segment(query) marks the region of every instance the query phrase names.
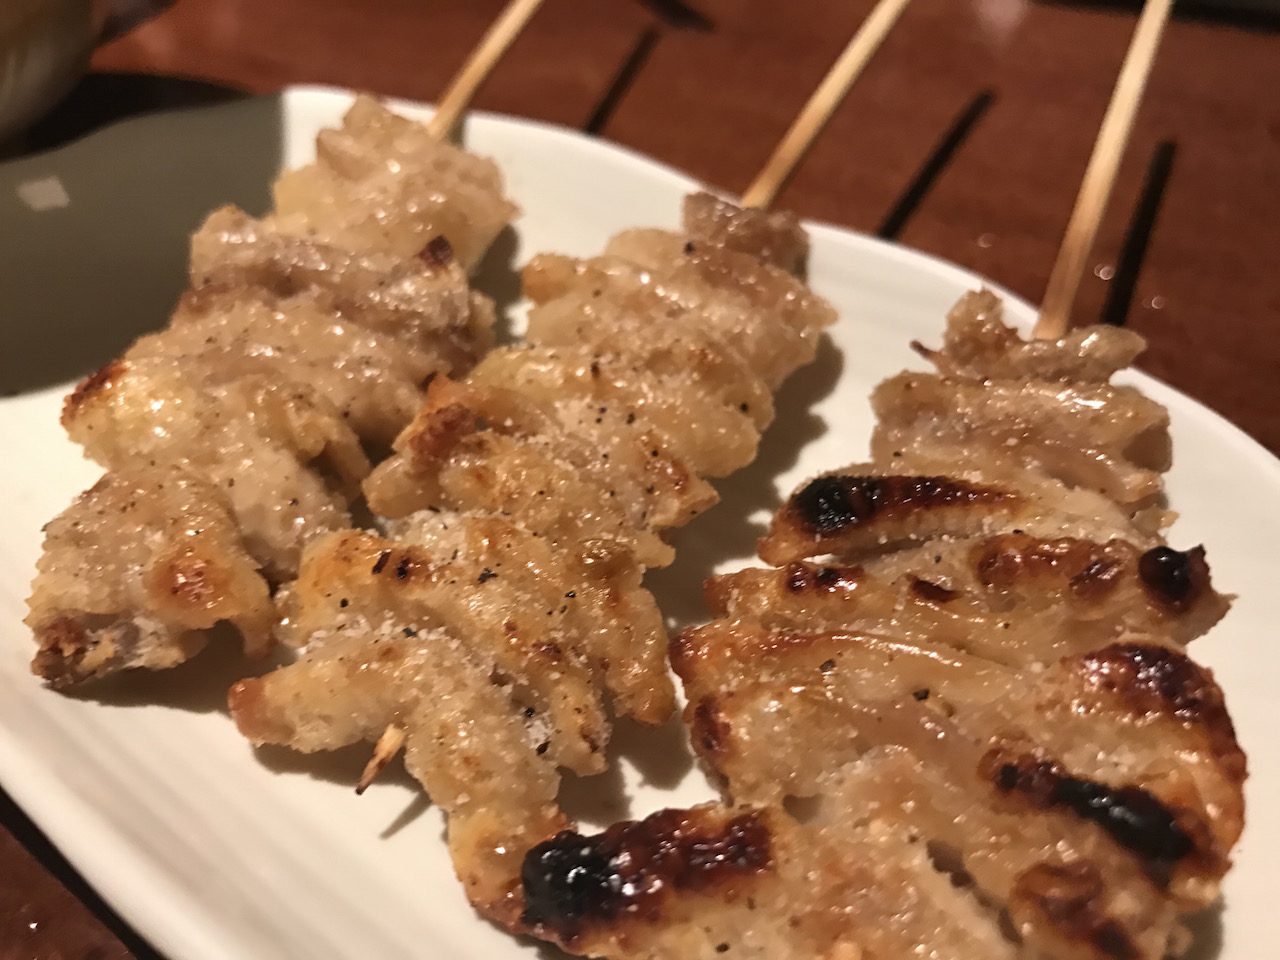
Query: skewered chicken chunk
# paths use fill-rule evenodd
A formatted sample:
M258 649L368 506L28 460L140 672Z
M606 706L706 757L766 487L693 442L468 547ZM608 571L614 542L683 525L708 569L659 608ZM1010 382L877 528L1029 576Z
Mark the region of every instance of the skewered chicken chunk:
M1187 945L1180 918L1213 902L1243 826L1245 759L1212 675L1188 659L1183 648L1225 614L1230 601L1213 590L1202 548L1180 553L1163 542L1158 478L1136 499L1124 485L1099 484L1058 466L1110 446L1117 471L1166 446L1163 410L1106 382L1142 345L1127 331L1090 328L1056 343L1025 343L1000 322L995 300L979 293L953 310L943 350L926 351L942 378L897 377L877 393L882 416L873 461L821 476L799 489L778 513L759 550L772 567L710 578L707 602L720 620L684 632L672 645L672 663L683 681L693 745L724 786L725 804L661 813L589 838L566 830L530 851L523 869L524 922L533 932L579 954L652 960L734 957L893 960L906 956L1027 960L1162 960ZM1087 391L1104 405L1142 414L1092 426L1077 401ZM1141 461L1154 479L1168 458ZM1008 403L1010 419L978 415ZM1051 440L1064 456L1044 455Z
M818 799L775 806L713 806L660 813L589 838L567 831L534 848L525 861L526 921L539 935L581 955L653 959L708 960L725 956L770 960L892 960L913 956L1015 960L1113 960L1118 957L1161 958L1186 943L1158 873L1184 842L1176 828L1148 822L1141 798L1051 777L1026 788L1016 785L1004 793L895 747L878 747L821 780ZM1144 862L1126 852L1097 821L1109 810L1136 820L1134 831L1156 849ZM1098 810L1093 821L1078 818L1073 808ZM992 791L990 803L974 803L976 791ZM1001 782L1022 782L1020 773L1003 775ZM1117 793L1128 806L1108 806Z
M941 538L981 536L1012 528L1039 536L1060 535L1102 541L1119 537L1145 547L1159 542L1145 515L1136 518L1104 497L1089 490L1071 489L1048 477L1020 469L1009 470L992 463L954 462L949 470L943 462L894 459L885 464L859 464L815 478L795 493L775 516L758 546L761 558L775 564L833 553L849 556L872 556Z
M1128 636L1140 635L1181 648L1215 624L1226 612L1228 601L1212 589L1202 548L1184 553L1162 546L1143 551L1120 539L1100 543L1067 537L1037 538L1024 533L1002 533L994 536L929 544L881 558L828 564L798 561L773 569L752 568L708 580L707 603L715 617L754 620L769 630L844 629L938 643L1013 665L1048 663L1067 655L1092 650Z
M240 631L248 653L259 654L268 648L274 616L268 585L243 545L238 526L216 488L185 471L129 467L108 473L48 526L30 616L41 645L33 667L54 686L131 667L158 669L178 664L203 649L209 628L224 620Z
M492 341L493 304L468 289L465 265L475 260L514 211L491 163L431 139L424 129L361 97L338 130L321 133L317 164L281 178L283 199L275 214L261 221L231 207L214 212L193 238L189 288L166 329L143 337L75 390L64 406L63 425L110 476L49 526L28 620L41 647L33 669L60 685L131 666L166 667L191 657L204 643L198 631L227 619L243 633L247 650L262 652L271 639L259 608L269 590L296 575L303 548L318 535L350 526L350 507L372 465L413 417L431 378L467 370ZM182 535L177 518L190 517L189 537L209 534L196 518L217 517L216 552L235 556L236 576L209 576L202 585L201 614L174 615L144 582L168 562L165 546ZM118 489L142 500L164 499L151 469L188 497L179 513L119 509ZM98 584L93 591L65 591L66 580ZM93 529L92 550L74 531Z
M495 163L432 136L424 125L390 112L369 96L361 96L351 106L340 128L323 130L317 137L315 163L282 174L274 186L275 214L271 221L280 231L352 250L385 253L403 259L413 257L439 235L448 238L464 268L471 270L519 210L503 193L502 177Z
M973 457L981 451L999 451L999 461L1031 467L1074 487L1095 490L1131 508L1153 503L1162 493L1159 473L1171 466L1167 411L1135 389L1107 383L1117 363L1133 358L1136 334L1096 327L1051 345L1020 344L1010 331L1000 334L999 302L989 291L967 295L953 311L952 331L941 352L922 351L941 370L938 375L903 373L884 382L873 392L872 406L880 421L872 441L873 454L882 462L897 457L946 461Z
M420 413L395 442L395 454L365 481L369 503L390 520L387 539L346 533L308 546L299 581L285 604L291 633L305 652L300 662L234 687L230 706L241 729L251 740L317 751L369 739L407 749L410 768L450 816L450 849L470 899L488 916L511 927L519 924L519 870L523 853L567 824L554 804L559 766L585 774L602 770L612 711L648 723L662 722L675 706L666 668L666 631L651 596L639 586L645 568L671 559L659 532L686 522L715 501L704 476L722 476L749 461L772 414L771 388L812 355L833 311L772 260L794 268L805 248L804 236L790 216L742 210L699 194L686 202L684 235L635 230L615 238L605 256L589 262L538 256L525 271L526 289L534 301L528 343L492 352L462 381L436 378ZM444 675L382 686L368 696L349 695L334 677L416 677L439 657ZM486 758L439 772L414 760L429 750L441 758L468 757L477 724L487 725ZM453 679L454 663L472 672L467 681Z

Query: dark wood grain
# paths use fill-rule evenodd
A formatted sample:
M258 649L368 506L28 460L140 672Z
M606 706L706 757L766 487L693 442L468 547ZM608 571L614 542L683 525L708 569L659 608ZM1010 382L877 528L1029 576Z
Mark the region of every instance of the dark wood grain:
M1132 5L998 0L921 0L905 16L779 202L810 216L877 233L965 265L1032 300L1040 297L1133 22ZM1280 450L1280 100L1280 38L1267 18L1225 19L1197 16L1175 20L1166 36L1077 311L1077 319L1117 318L1150 337L1144 368L1225 415L1273 451ZM596 131L729 189L743 188L845 39L871 7L871 0L680 0L550 0L484 89L479 106ZM217 87L259 92L295 82L329 83L428 100L437 93L502 4L498 0L181 0L169 12L98 51L93 67L100 72L158 75L82 88L78 108L50 122L74 132L98 117L206 97ZM115 959L145 950L69 873L9 804L0 807L0 958ZM53 865L62 882L36 863ZM128 947L99 921L115 926Z

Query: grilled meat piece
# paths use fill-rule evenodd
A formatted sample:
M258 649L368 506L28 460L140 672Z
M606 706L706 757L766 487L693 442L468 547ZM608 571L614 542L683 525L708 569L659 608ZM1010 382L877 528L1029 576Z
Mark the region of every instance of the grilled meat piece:
M1189 842L1172 867L1171 893L1188 909L1211 902L1244 819L1240 791L1245 766L1220 694L1210 675L1170 646L1127 641L1029 668L1012 667L936 644L915 643L873 635L769 631L749 623L726 622L695 629L681 638L673 658L689 697L695 745L740 801L775 802L787 795L811 796L824 775L877 747L902 747L927 764L978 776L999 756L1002 763L1051 765L1056 772L1115 790L1137 790L1163 805ZM846 731L819 751L803 746L817 729ZM1141 838L1119 837L1122 846L1134 846Z
M424 509L486 510L519 517L527 528L570 550L579 539L610 539L631 548L646 566L666 565L673 554L656 532L685 522L715 502L714 490L666 451L651 426L621 409L601 411L597 404L571 399L538 406L512 388L435 380L417 417L395 442L396 454L378 467L364 485L371 507L382 516L403 517ZM483 381L488 371L477 369L475 380Z
M689 195L685 202L684 213L686 229L690 235L700 237L715 246L747 254L794 275L802 275L807 263L810 239L789 213L741 207L707 193Z
M1101 384L951 379L929 374L903 373L881 384L872 395L872 406L880 421L872 442L873 455L886 461L896 454L948 459L958 452L970 457L981 447L1001 449L1003 458L1043 472L1071 486L1099 492L1123 505L1152 503L1162 492L1160 474L1171 465L1167 412L1133 388Z
M993 297L970 295L953 311L943 351L927 352L941 376L902 375L878 390L876 460L809 480L780 510L759 549L773 569L749 569L707 581L708 604L720 620L683 632L670 652L687 694L686 717L695 747L722 783L729 803L661 814L589 838L566 831L532 849L523 872L524 923L572 952L614 958L738 957L891 960L910 955L1048 960L1161 960L1186 946L1182 916L1213 902L1243 826L1244 760L1217 684L1182 649L1225 614L1229 600L1213 590L1202 548L1180 553L1163 543L1159 472L1168 466L1165 412L1135 392L1106 383L1141 347L1133 334L1092 328L1051 344L1025 343L1001 323ZM714 874L688 867L714 862Z
M941 372L936 375L905 372L884 382L874 392L871 401L879 422L872 441L873 455L883 463L902 456L943 461L980 458L985 453L1000 462L1040 471L1073 487L1094 490L1134 510L1157 502L1162 494L1160 473L1169 468L1171 457L1167 411L1132 387L1110 385L1108 377L1140 352L1143 341L1132 332L1103 327L1085 328L1058 342L1024 342L1000 322L998 301L986 292L965 297L951 313L942 351L920 350Z
M1172 906L1151 877L1090 824L1080 829L1065 815L1032 817L999 801L975 804L969 784L954 784L904 750L878 749L824 779L820 797L784 807L714 806L658 813L639 823L620 824L593 838L565 832L533 849L525 863L526 920L539 935L581 955L651 959L710 960L725 956L775 960L890 960L913 955L1014 960L1051 957L1067 960L1112 960L1116 957L1163 958L1166 945L1183 941ZM687 864L714 864L715 870L690 870Z
M317 750L380 735L383 723L397 726L409 752L427 736L460 738L431 749L466 752L469 727L440 721L425 697L408 684L377 696L371 709L358 697L335 702L322 696L333 676L363 670L409 675L419 667L396 667L397 656L428 664L442 643L469 665L490 698L465 710L468 719L515 724L525 755L499 778L487 760L472 774L454 765L468 802L436 797L431 771L416 770L432 797L449 811L454 862L473 902L484 914L510 927L520 926L519 864L522 853L566 824L542 802L554 796L558 765L582 772L599 771L610 733L609 709L651 724L663 721L675 704L665 665L665 631L652 598L639 584L645 568L670 561L670 550L658 535L712 505L715 493L701 476L725 474L749 461L772 414L771 388L813 353L832 310L769 259L793 260L804 241L792 217L740 210L699 196L686 203L686 235L636 230L614 239L606 257L584 263L540 256L525 272L526 288L535 301L528 344L494 351L463 381L436 377L421 412L395 441L395 453L364 484L372 508L391 517L388 541L343 535L310 546L286 609L305 658L275 673L238 684L231 705L241 729L254 740ZM419 634L389 654L379 639L384 623L409 626ZM491 808L508 833L472 832L468 817ZM534 802L523 802L525 768L538 768Z
M525 291L534 303L529 318L529 339L535 343L595 343L590 331L603 323L634 336L640 333L673 326L699 330L716 337L725 357L740 358L772 391L793 371L813 359L820 331L835 320L831 307L804 288L793 276L743 251L718 247L711 238L691 233L685 236L658 230L630 230L612 239L603 256L584 261L551 254L536 256L524 270ZM689 219L692 201L686 204L686 227L691 231L702 221ZM795 221L779 243L790 243ZM764 313L772 318L766 326L754 321Z
M758 546L761 558L774 565L836 553L849 560L869 557L940 539L984 536L1015 530L1042 537L1066 536L1103 542L1117 537L1145 547L1160 542L1148 524L1094 491L1069 488L1046 476L1022 469L1003 469L997 464L974 465L960 460L949 471L938 461L917 462L906 458L883 463L859 464L812 479L793 494L775 516Z
M1099 543L1069 538L1037 538L1024 534L1000 534L990 537L936 543L858 564L793 562L777 569L752 568L707 580L707 603L714 616L757 622L769 630L849 629L916 642L938 643L1012 665L1048 664L1070 654L1087 652L1128 636L1143 635L1180 648L1205 632L1227 612L1228 600L1212 589L1203 549L1181 552L1162 546L1143 551L1120 539Z
M432 136L424 125L390 112L369 96L360 96L349 110L340 128L323 130L316 139L316 162L281 175L274 187L275 213L271 221L280 231L314 239L354 251L375 251L406 259L416 255L438 237L447 237L460 262L469 272L518 211L505 194L497 164Z
M1017 380L1056 381L1080 383L1107 383L1113 375L1130 366L1146 347L1141 336L1127 329L1107 326L1090 326L1069 331L1061 340L1025 340L1003 322L1003 305L989 289L965 294L948 314L943 349L935 351L917 343L912 343L913 348L932 363L942 376L975 380Z
M976 898L1015 913L1018 890L1038 877L1089 869L1097 888L1089 897L1121 906L1142 898L1151 906L1132 918L1105 911L1139 956L1158 960L1178 937L1176 915L1211 903L1243 824L1242 785L1246 767L1213 677L1169 646L1121 642L1029 671L940 647L856 634L769 631L746 623L720 623L683 636L675 660L689 696L695 744L738 801L775 806L789 796L828 798L831 780L886 752L911 758L912 782L896 802L882 772L873 780L887 792L867 795L925 840L946 847L977 886ZM1048 938L1041 942L1024 929L1026 942L1053 957L1091 956ZM812 749L815 730L827 731L821 751Z
M478 251L501 225L491 218L512 212L488 164L430 140L423 128L392 116L371 100L355 104L341 133L322 134L321 162L283 188L294 206L259 222L230 207L213 213L192 240L191 286L166 329L141 338L122 355L82 383L64 404L63 425L92 459L124 476L106 486L140 489L132 474L139 465L182 471L187 488L210 498L206 511L234 522L218 544L246 553L257 577L273 587L295 576L303 547L318 535L350 526L349 506L370 470L370 456L380 456L414 415L431 378L467 369L492 341L493 305L470 290L455 245ZM60 682L131 665L159 667L183 661L203 645L190 626L150 630L144 654L102 657L85 642L80 649L66 637L134 636L148 595L123 584L106 584L92 609L58 605L58 594L43 582L102 576L119 568L57 546L53 537L102 498L92 494L54 523L32 603L35 622L63 622L63 641L42 647L35 672ZM97 521L103 543L172 539L165 515L153 515L151 527L136 528L138 512L114 534ZM427 238L411 251L401 249L414 232L436 222L449 233ZM255 623L247 647L264 650L266 633ZM128 599L114 620L102 603L105 597ZM385 172L370 167L377 150L392 150ZM386 228L386 237L359 226L372 216ZM78 664L87 658L103 665L88 672Z
M519 853L566 823L554 804L561 765L585 774L603 770L609 726L604 697L611 694L618 709L651 723L669 715L673 705L671 687L652 681L664 671L666 631L650 595L639 587L640 569L604 551L570 558L514 524L492 516L441 515L397 526L397 542L359 533L338 533L309 549L302 573L283 606L294 639L307 642L302 660L260 678L242 681L231 690L230 707L242 732L254 742L284 743L305 751L337 748L397 728L406 740L409 768L450 817L450 843L460 877L474 900L489 905L496 918L510 923L511 878L519 871Z
M92 458L109 470L126 468L137 461L173 467L210 481L236 516L246 548L274 581L295 573L302 545L310 535L348 525L347 505L370 467L357 438L335 407L309 385L277 380L199 355L178 360L161 356L116 361L99 374L96 381L72 395L64 408L63 425Z
M208 630L221 620L233 624L242 634L247 652L258 655L268 647L274 614L267 584L242 544L239 528L216 488L182 470L126 467L108 474L46 527L46 538L26 622L40 644L33 668L55 686L63 686L133 666L158 669L178 664L204 647Z
M230 206L213 212L192 238L189 291L174 318L173 326L215 311L208 308L229 300L264 304L284 314L308 307L338 329L350 331L356 338L391 338L404 362L425 377L436 371L465 371L493 345L493 302L467 287L467 275L447 236L437 237L415 255L406 258L373 249L355 253L316 240L286 235Z

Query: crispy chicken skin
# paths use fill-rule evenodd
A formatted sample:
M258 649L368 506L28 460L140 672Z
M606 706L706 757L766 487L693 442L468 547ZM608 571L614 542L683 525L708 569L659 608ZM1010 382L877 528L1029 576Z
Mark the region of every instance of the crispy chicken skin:
M683 682L693 746L723 787L724 802L686 811L671 810L588 837L566 829L529 852L522 872L523 922L534 933L581 955L653 960L731 957L895 960L907 956L1025 960L1162 960L1188 945L1182 917L1214 902L1243 827L1246 762L1213 675L1189 659L1184 647L1225 615L1230 601L1214 589L1202 548L1181 552L1163 542L1158 472L1168 466L1163 412L1139 395L1108 386L1110 376L1133 359L1142 343L1128 332L1091 327L1056 343L1025 343L1001 323L995 298L976 293L953 310L942 351L921 350L941 371L937 379L903 374L880 389L876 460L813 478L788 499L760 544L761 557L774 565L711 578L705 587L714 622L685 631L672 642L671 662ZM1149 470L1155 486L1137 499L1125 488L1059 468L1078 452L1105 449L1116 468ZM1005 404L1021 421L1016 435L979 411ZM1075 407L1085 394L1120 417L1098 421ZM1051 462L1043 453L1051 438L1064 454Z
M130 667L165 668L188 658L205 646L205 632L221 620L238 628L250 653L261 653L269 646L273 615L268 586L253 558L245 551L237 524L215 488L185 471L130 467L107 474L49 525L28 621L41 644L33 667L55 687Z
M356 251L374 251L405 259L415 256L439 236L447 237L464 269L471 270L519 210L504 194L501 173L495 163L432 136L424 125L392 113L370 97L358 97L339 128L322 130L317 138L315 163L285 173L275 182L273 226L281 232Z
M872 405L879 422L872 440L873 455L880 461L902 458L948 461L995 453L1000 462L1032 468L1073 487L1094 490L1133 510L1152 504L1162 496L1160 473L1169 468L1171 457L1167 411L1135 389L1110 383L1109 376L1141 350L1141 338L1129 331L1095 327L1073 333L1059 342L1024 343L1000 321L1000 301L986 291L967 295L952 312L948 336L941 351L920 350L940 370L938 374L903 373L882 383L873 393Z
M1144 551L1118 538L1102 543L1064 537L1037 538L1024 533L1008 533L927 545L895 555L849 563L790 562L779 568L751 568L707 581L707 605L716 617L756 620L768 629L856 628L867 633L938 642L1006 664L1048 663L1071 653L1086 652L1127 636L1141 635L1181 647L1210 628L1227 612L1228 600L1212 589L1202 548L1183 553L1161 545Z
M469 369L492 342L493 304L467 287L466 268L514 213L491 163L430 139L425 129L361 97L337 130L322 132L316 164L281 178L277 211L261 221L231 207L214 212L192 239L190 284L166 329L146 336L77 387L64 404L62 423L86 454L109 471L108 478L49 525L28 619L40 646L34 672L59 685L134 666L157 668L181 663L204 645L201 631L224 619L240 629L248 651L261 653L269 644L260 595L295 576L303 549L320 534L348 527L362 479L416 412L431 378ZM210 550L234 559L230 580L210 555L205 593L227 591L221 600L205 599L202 616L177 615L140 584L154 565L168 563L164 549L188 520L193 536L209 536ZM183 497L182 512L153 511L147 501L165 502L160 481L146 471L159 471ZM142 506L120 509L121 490ZM87 584L81 591L65 591L67 581ZM216 537L195 521L207 517ZM244 590L255 583L252 604Z
M394 442L395 453L364 482L371 507L390 519L386 538L340 533L306 547L300 578L285 602L290 634L305 651L301 661L233 688L230 705L241 730L253 741L317 751L364 739L405 744L411 768L450 817L450 847L471 901L486 915L512 928L520 926L519 871L524 852L568 825L554 804L560 766L582 774L602 771L614 713L657 724L675 708L666 666L667 633L652 596L640 586L645 568L669 562L671 549L658 536L711 506L716 495L704 478L725 475L749 461L772 414L772 388L812 356L833 312L791 273L807 246L792 217L744 210L699 194L686 202L684 234L634 230L613 239L605 256L587 261L539 256L525 270L526 290L534 301L528 342L492 352L463 380L437 376L418 415ZM470 671L455 693L439 694L440 677L348 697L334 677L415 676L440 657L443 669ZM429 749L447 758L477 749L470 723L494 729L483 761L452 762L450 774L414 764Z

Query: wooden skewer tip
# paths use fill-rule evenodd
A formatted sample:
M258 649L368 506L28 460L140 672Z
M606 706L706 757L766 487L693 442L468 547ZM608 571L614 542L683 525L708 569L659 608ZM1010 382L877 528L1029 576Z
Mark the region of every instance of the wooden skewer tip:
M374 750L359 779L356 789L357 795L363 794L402 748L406 738L406 731L397 725L393 724L387 726L375 745Z
M428 123L428 129L436 138L445 139L452 134L472 100L493 69L541 5L544 0L511 0L495 21L441 96L436 112Z

